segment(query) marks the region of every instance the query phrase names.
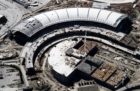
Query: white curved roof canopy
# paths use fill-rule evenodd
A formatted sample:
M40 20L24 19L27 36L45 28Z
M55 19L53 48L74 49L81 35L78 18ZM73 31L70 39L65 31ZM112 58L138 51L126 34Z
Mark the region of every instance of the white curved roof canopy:
M129 3L133 3L137 0L93 0L95 1L108 3L113 4L118 4Z
M64 8L66 9L62 9L50 11L39 14L28 19L27 19L16 26L13 30L14 32L18 31L30 37L37 32L42 29L48 26L59 23L63 22L74 21L91 21L105 24L113 27L117 27L120 22L125 18L128 16L120 13L119 13L107 10L98 9L92 8Z

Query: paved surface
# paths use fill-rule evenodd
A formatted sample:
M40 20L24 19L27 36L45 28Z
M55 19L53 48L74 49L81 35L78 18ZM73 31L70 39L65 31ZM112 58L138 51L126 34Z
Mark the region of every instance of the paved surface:
M13 2L10 2L10 0L9 1L5 0L1 0L0 3L0 14L6 16L6 17L8 20L8 22L6 23L7 24L2 27L1 28L0 33L0 37L2 35L12 27L18 22L22 19L23 15L29 12L30 11L26 10L22 7Z

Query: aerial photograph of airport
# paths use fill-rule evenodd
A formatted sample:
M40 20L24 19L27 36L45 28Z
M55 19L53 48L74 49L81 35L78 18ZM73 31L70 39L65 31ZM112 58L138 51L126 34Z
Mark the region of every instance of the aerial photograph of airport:
M140 91L140 0L0 0L0 91Z

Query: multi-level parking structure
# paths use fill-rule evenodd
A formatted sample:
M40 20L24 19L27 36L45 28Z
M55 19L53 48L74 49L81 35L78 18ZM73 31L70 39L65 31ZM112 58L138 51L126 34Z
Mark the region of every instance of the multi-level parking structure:
M40 55L52 45L59 42L69 38L85 37L85 32L87 32L87 38L90 38L104 43L117 48L126 52L136 55L136 52L128 49L124 47L117 44L113 43L113 40L111 38L107 38L106 40L106 36L99 33L98 34L93 31L87 30L64 30L54 31L48 27L51 27L56 28L56 26L59 27L61 26L64 27L64 25L78 24L83 24L83 23L88 26L89 25L106 28L116 32L120 32L127 33L129 32L129 28L127 27L131 24L129 19L127 15L111 11L107 10L98 9L92 8L67 8L65 9L55 10L46 12L41 14L39 14L23 21L16 26L12 29L13 34L16 36L22 35L22 38L17 38L20 39L26 39L25 36L29 38L28 39L35 37L43 31L43 34L45 31L45 34L43 35L38 39L33 42L30 41L30 42L25 45L21 54L21 57L25 59L26 67L27 68L31 68L33 67L33 63L38 57ZM44 46L45 43L45 48Z

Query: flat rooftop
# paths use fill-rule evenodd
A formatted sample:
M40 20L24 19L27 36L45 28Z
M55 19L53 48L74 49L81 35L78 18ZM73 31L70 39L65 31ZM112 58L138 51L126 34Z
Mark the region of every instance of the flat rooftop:
M49 53L48 62L51 67L52 65L53 70L54 70L58 73L67 77L68 76L75 70L75 66L79 61L80 63L80 59L77 59L73 57L69 57L65 55L67 54L65 53L70 47L75 46L73 45L77 42L75 41L66 41L62 42L58 44L54 47L53 47Z

